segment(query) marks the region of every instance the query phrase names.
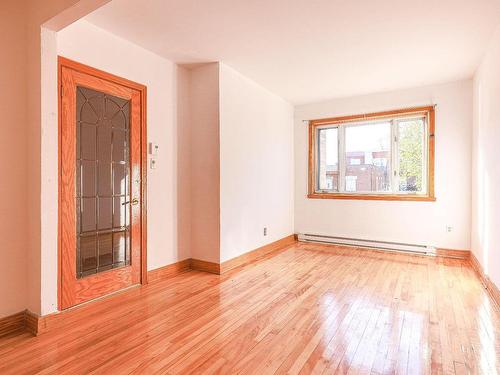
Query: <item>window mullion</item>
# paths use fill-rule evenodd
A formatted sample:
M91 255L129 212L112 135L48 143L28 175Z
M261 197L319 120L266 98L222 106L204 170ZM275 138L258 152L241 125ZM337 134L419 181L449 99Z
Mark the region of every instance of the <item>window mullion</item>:
M399 156L398 158L399 152L399 140L398 123L396 119L393 119L391 123L391 143L392 147L391 152L391 186L392 192L396 194L399 193Z
M339 180L338 182L339 192L344 193L345 191L345 166L346 162L345 155L345 127L341 125L338 128L338 150L339 154L338 158L339 162Z
M429 127L428 114L424 119L424 127L422 143L423 142L423 154L422 177L422 189L424 194L429 194L428 177L429 179L429 138Z

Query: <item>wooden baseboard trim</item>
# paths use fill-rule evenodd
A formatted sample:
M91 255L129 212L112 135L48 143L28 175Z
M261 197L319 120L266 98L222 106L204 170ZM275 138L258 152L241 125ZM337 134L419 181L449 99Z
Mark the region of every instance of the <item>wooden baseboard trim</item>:
M488 292L491 298L496 305L497 309L500 309L500 290L490 278L485 274L483 269L481 265L475 256L471 251L470 256L470 262L471 266L474 270L478 276L481 282L485 288Z
M25 324L26 330L32 333L33 335L37 336L42 331L39 326L42 320L42 317L41 317L36 314L35 314L28 310L26 310L25 313Z
M28 310L26 310L7 317L5 317L0 319L0 337L6 336L11 333L18 332L27 331L31 333L36 336L41 332L39 325L43 318L35 314Z
M459 259L463 259L467 260L470 259L471 252L468 250L444 249L446 248L437 248L436 251L436 256L440 257L449 258Z
M24 330L25 328L25 312L23 311L0 319L0 337L8 335L14 332Z
M258 260L263 257L275 251L283 248L297 242L296 235L290 235L281 239L256 249L243 254L239 256L221 263L217 263L191 258L191 269L220 275L236 268Z
M206 272L220 275L221 273L221 265L218 263L211 262L192 258L190 264L191 269L198 271Z
M43 316L39 316L39 315L28 310L25 310L25 330L36 336L49 331L52 325L58 326L63 321L66 316L63 312L59 312L53 313Z
M153 282L162 280L177 276L181 273L188 271L190 268L191 263L191 259L187 259L162 267L149 271L148 272L148 282Z
M281 249L297 242L296 239L296 235L293 234L276 241L256 249L224 262L220 264L221 274L227 272L233 269L250 263L256 261L265 256L273 252Z

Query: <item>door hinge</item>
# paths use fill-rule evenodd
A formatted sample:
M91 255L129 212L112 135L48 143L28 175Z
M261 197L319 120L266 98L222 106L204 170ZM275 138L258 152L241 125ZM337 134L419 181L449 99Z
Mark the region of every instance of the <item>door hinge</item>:
M60 96L63 97L63 87L61 84L60 89Z

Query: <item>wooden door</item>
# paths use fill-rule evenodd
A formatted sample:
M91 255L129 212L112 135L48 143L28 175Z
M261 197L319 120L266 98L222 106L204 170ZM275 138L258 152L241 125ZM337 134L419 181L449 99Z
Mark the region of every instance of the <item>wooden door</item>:
M60 309L65 309L133 285L146 282L145 213L145 167L146 155L145 112L146 90L144 86L60 57L59 62L59 79L60 101L59 110L60 132L59 215L59 297Z

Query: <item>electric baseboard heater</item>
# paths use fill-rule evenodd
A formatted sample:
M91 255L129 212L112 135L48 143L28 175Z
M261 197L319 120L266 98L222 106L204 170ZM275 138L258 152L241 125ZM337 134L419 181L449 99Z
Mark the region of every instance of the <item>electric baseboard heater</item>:
M351 246L356 247L380 249L389 251L402 252L434 256L436 255L436 248L431 246L384 241L380 241L361 239L331 236L312 234L298 234L298 240L304 242L311 242L331 244Z

